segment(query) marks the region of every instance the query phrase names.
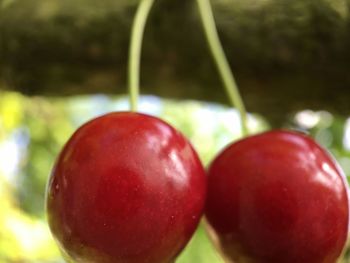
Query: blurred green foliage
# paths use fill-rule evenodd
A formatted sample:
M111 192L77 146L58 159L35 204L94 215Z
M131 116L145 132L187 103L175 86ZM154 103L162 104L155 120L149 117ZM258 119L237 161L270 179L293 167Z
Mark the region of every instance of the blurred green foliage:
M55 244L49 232L45 219L44 200L46 183L55 159L61 148L75 129L86 121L92 118L110 111L122 111L128 109L128 100L124 97L118 97L114 98L101 95L81 97L61 98L26 97L16 93L0 91L0 223L0 232L0 263L17 262L63 262ZM241 136L239 119L236 111L217 104L209 104L192 101L168 101L153 97L142 97L140 101L140 111L153 115L159 116L183 132L190 140L198 151L206 167L215 154L233 140L237 139ZM314 112L310 111L294 114L286 124L294 128L304 129L312 134L321 144L330 149L343 166L345 171L350 175L350 152L346 145L346 128L350 130L350 125L345 118L337 117L325 112ZM178 259L177 263L223 263L209 240L202 225L189 245ZM249 126L252 133L268 129L269 125L261 116L249 115Z

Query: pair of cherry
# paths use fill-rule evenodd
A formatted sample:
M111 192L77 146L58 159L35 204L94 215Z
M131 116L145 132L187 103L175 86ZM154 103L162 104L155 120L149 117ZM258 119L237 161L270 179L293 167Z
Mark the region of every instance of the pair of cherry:
M204 212L208 223L208 229L225 257L233 262L247 263L334 263L340 255L347 239L349 216L348 192L344 176L334 160L313 140L302 134L286 131L272 131L249 137L232 144L216 157L210 166L207 175L195 151L185 137L169 125L157 118L137 113L121 112L105 115L88 122L75 132L59 156L50 178L47 194L47 209L50 228L63 254L68 261L100 263L173 263L192 236Z

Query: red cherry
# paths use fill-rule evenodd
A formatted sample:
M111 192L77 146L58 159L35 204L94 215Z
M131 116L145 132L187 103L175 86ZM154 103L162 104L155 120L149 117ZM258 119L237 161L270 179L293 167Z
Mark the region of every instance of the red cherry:
M196 153L184 136L164 122L157 118L137 113L124 112L108 114L90 121L78 129L70 139L59 156L50 178L47 194L47 209L49 226L65 257L75 262L94 263L171 263L190 239L197 226L203 211L206 188L206 178L204 169Z
M263 263L335 263L341 253L347 238L349 219L349 203L346 180L335 161L320 146L307 136L298 133L285 131L273 131L246 138L231 145L220 154L213 162L209 170L208 187L208 197L206 209L206 216L211 226L215 230L222 251L228 258L236 262Z

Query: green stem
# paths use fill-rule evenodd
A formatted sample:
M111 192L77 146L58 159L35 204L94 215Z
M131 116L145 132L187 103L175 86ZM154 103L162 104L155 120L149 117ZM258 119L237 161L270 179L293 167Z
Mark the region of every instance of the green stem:
M128 74L129 95L130 105L132 111L137 111L137 107L139 94L140 78L140 67L141 53L144 31L147 20L152 6L155 0L141 0L137 10L132 27L129 53Z
M219 38L211 5L209 0L197 0L198 5L200 14L207 40L210 48L217 67L221 77L226 90L228 96L232 104L239 110L241 119L242 131L244 136L248 135L247 119L247 115L244 104L238 89L236 82L232 73Z

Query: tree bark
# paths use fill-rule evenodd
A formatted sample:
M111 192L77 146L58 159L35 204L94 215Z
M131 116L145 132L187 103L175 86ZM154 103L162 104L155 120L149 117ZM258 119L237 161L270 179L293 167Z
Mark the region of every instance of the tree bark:
M344 115L350 113L350 27L349 12L350 0L212 0L220 36L249 111L257 112L264 115L276 126L280 125L289 113L302 109L321 109ZM96 93L119 94L126 93L126 67L131 23L138 1L126 0L77 0L73 1L67 0L0 0L0 89L14 90L30 95L59 96ZM157 0L146 29L142 63L142 94L153 94L168 98L195 99L228 103L205 39L195 1Z

